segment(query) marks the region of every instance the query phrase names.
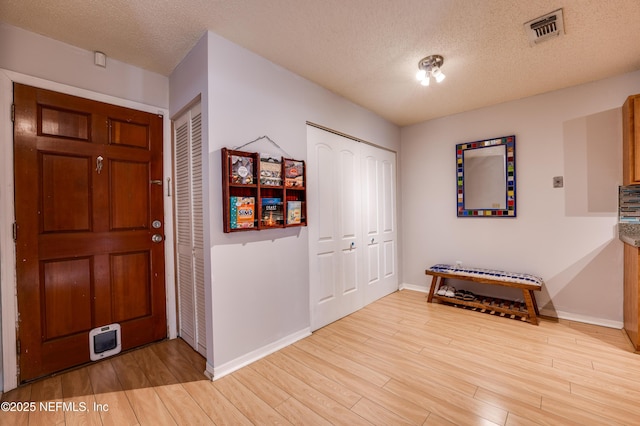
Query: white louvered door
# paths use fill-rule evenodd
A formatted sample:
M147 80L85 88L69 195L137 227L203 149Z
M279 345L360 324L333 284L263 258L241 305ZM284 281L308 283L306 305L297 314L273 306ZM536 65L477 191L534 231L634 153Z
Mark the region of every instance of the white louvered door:
M178 294L179 335L198 352L206 357L206 334L204 276L203 193L202 162L202 145L200 105L198 104L174 121L175 195L177 262L176 261Z

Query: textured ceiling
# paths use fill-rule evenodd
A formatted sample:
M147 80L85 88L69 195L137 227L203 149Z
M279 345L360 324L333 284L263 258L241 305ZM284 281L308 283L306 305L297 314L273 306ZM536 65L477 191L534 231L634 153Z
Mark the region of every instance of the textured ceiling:
M640 0L255 0L0 0L0 21L85 49L103 51L109 57L166 75L170 74L206 30L210 30L400 125L410 124L592 81L640 69ZM530 47L523 23L563 7L565 32L564 36ZM443 83L422 87L415 79L418 61L431 53L444 56L443 72L448 76Z

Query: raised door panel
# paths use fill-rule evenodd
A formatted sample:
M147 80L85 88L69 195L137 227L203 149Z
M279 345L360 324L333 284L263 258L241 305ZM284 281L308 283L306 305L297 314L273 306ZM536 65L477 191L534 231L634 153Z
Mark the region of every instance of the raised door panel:
M359 171L360 171L358 154L354 150L355 146L343 143L346 147L339 150L339 168L337 172L339 185L338 192L340 197L338 213L340 226L339 230L341 259L340 266L340 285L343 296L349 296L353 300L344 300L342 313L345 315L356 310L352 307L362 306L357 293L359 289L360 263L359 259L361 251L358 240L360 223L360 190L359 186L360 180Z
M120 145L145 149L149 149L150 136L149 127L144 123L138 123L114 119L109 119L109 125L111 129L109 139L111 145Z
M339 200L338 213L340 220L339 236L344 240L350 240L355 239L359 232L360 219L359 215L360 211L359 205L360 201L359 183L360 179L359 172L359 160L355 152L351 149L341 149L338 154L338 168L335 173L338 177L338 186L332 188L332 193L339 193Z
M357 249L348 248L342 250L342 255L340 268L342 273L340 282L342 287L342 294L345 296L358 291L359 287L359 269L358 258L359 258ZM351 311L350 307L345 310ZM358 302L355 306L359 306Z
M43 338L44 342L90 330L92 326L92 308L91 310L93 291L93 265L90 258L42 262L42 283L43 295L42 314L45 320Z
M110 193L109 197L111 201L111 229L120 231L125 230L149 228L149 201L150 175L148 163L116 160L111 160L110 165Z
M317 260L318 266L315 272L314 295L313 301L318 305L328 304L337 299L336 283L338 282L337 277L337 258L333 252L328 253L321 253L317 255Z
M371 285L374 284L380 280L380 260L381 256L380 249L380 244L375 242L369 242L367 245L367 284Z
M364 166L363 193L365 196L364 205L365 203L365 231L367 237L376 236L380 233L380 211L379 207L380 203L380 192L378 186L380 182L379 175L379 165L377 159L371 156L367 156L364 160ZM371 238L366 239L370 241Z
M383 278L391 278L396 276L397 272L397 267L396 262L397 256L396 241L392 239L383 242Z
M151 260L149 252L133 252L135 253L115 254L111 255L111 297L113 321L118 323L151 315L152 311L152 304L151 299L152 293L150 272L151 268Z
M67 138L83 141L90 141L91 129L91 114L78 111L65 110L60 108L41 104L39 108L38 134L42 136L47 136Z
M367 248L366 268L367 272L367 286L375 285L380 279L380 261L381 257L380 248L380 242L381 226L380 219L381 215L380 206L380 178L379 161L374 155L366 155L363 160L363 172L362 189L364 212L363 211L365 241Z
M383 251L382 274L384 278L394 280L396 284L389 284L390 288L397 287L397 236L395 210L395 155L389 155L387 152L387 158L381 163L381 173L382 181L381 185L382 205L381 204Z
M391 160L395 158L395 154L388 159L382 162L382 183L382 206L381 210L382 218L382 229L384 233L392 233L396 231L395 204L395 161Z
M42 231L46 233L61 232L73 232L90 231L93 226L92 220L91 167L91 158L68 155L57 155L42 153L41 158L40 172L42 193L41 205Z
M321 243L332 242L336 240L336 201L333 176L335 176L334 165L334 153L330 146L323 144L319 144L315 147L316 161L315 166L316 174L312 176L313 184L316 184L315 196L317 200L317 210L313 216L317 222L315 228L317 231L317 237L316 242Z

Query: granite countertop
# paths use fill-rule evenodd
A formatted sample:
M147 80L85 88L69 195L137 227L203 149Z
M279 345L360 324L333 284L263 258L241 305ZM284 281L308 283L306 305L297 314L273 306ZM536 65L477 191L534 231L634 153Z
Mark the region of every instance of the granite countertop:
M640 223L618 223L618 229L619 239L623 242L636 247L640 247Z

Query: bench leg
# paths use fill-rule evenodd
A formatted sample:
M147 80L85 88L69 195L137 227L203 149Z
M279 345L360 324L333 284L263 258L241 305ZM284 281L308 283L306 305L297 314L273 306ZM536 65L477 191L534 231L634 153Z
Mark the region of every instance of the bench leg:
M433 299L433 296L435 292L437 287L439 286L437 282L439 277L440 279L440 285L442 284L443 278L441 277L433 276L433 277L430 290L427 298L427 302L431 303Z
M537 303L533 294L531 290L523 289L523 293L525 302L527 307L529 321L534 325L538 325L538 321L537 317L538 313Z
M536 299L533 290L528 290L531 296L533 305L535 311L538 316L540 315Z

